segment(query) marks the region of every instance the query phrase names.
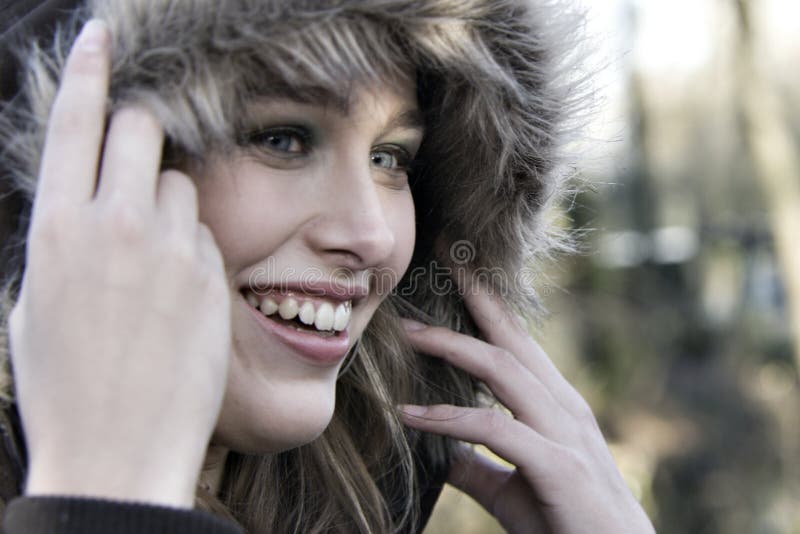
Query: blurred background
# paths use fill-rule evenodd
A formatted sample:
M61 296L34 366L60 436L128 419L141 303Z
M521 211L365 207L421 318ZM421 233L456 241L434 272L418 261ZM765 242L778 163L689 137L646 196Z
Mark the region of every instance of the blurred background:
M590 189L567 199L561 218L585 234L586 254L561 259L543 284L551 317L533 333L593 407L624 476L649 513L659 533L799 534L800 526L800 170L800 0L585 0L597 93L601 101L581 150L581 175ZM466 497L448 489L425 534L502 532L498 525Z

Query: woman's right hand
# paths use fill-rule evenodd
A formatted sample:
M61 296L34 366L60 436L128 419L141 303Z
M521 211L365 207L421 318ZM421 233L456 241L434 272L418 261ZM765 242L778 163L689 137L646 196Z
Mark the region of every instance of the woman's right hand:
M106 133L105 118L110 66L110 35L102 21L88 23L71 51L51 114L27 243L27 263L19 299L8 321L16 392L29 454L27 495L67 495L100 497L192 507L197 478L218 416L225 388L230 344L230 295L220 253L208 228L198 222L196 190L190 178L176 171L159 172L164 133L154 115L133 105L114 113Z

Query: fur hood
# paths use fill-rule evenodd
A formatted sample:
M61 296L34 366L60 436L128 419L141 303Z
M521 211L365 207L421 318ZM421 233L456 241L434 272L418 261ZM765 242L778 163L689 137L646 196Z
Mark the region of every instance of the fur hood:
M465 332L475 333L452 278L470 272L522 312L537 309L538 260L566 245L544 213L564 188L564 162L559 153L573 113L582 102L572 70L579 14L568 12L561 0L90 0L0 1L0 25L10 24L0 36L0 88L7 103L0 113L0 234L3 244L0 260L4 281L0 313L0 400L13 401L6 324L23 272L25 238L47 121L66 55L81 23L93 16L106 20L114 37L109 113L128 102L145 103L160 119L167 133L166 164L188 160L201 165L205 154L234 147L247 103L256 97L278 96L315 102L322 100L348 109L360 84L414 82L426 132L409 180L417 213L417 242L410 267L396 292L379 307L337 384L336 411L329 430L306 451L286 452L306 466L327 465L335 454L343 472L370 473L374 480L316 477L313 488L323 481L325 498L358 488L375 498L374 484L381 484L381 503L392 503L393 522L408 522L416 501L406 483L433 490L424 500L430 508L456 451L445 437L403 431L391 410L397 401L421 404L476 404L481 385L474 379L435 358L418 355L407 346L397 315L408 315ZM264 508L262 502L237 486L230 495L261 510L277 510L283 503ZM267 458L246 458L251 473L268 473ZM298 531L293 526L259 530ZM277 488L266 495L281 495L285 488ZM259 479L279 483L275 476ZM387 523L373 518L370 525Z
M2 116L4 191L17 201L16 213L21 213L4 248L4 273L20 271L25 220L32 198L48 112L54 96L64 57L80 23L91 15L107 20L115 39L109 112L126 102L138 101L150 106L163 121L172 153L201 160L210 147L231 147L245 103L258 94L314 100L327 97L347 107L353 86L376 80L392 83L413 77L426 125L426 134L411 181L417 211L418 241L411 267L399 291L412 306L433 321L463 329L468 322L457 296L439 291L430 281L420 284L420 274L432 275L432 269L461 267L488 273L485 278L518 307L535 306L533 262L562 243L544 218L545 208L557 197L563 186L559 150L572 113L580 102L570 73L576 18L554 0L97 0L73 10L81 2L50 0L26 11L33 2L6 3L17 24L3 34L4 46L15 40L29 66L23 78L11 72L12 59L3 56L2 87L6 101L16 94L15 105L5 107ZM46 35L57 18L61 25L54 43L44 40L30 53L30 34Z

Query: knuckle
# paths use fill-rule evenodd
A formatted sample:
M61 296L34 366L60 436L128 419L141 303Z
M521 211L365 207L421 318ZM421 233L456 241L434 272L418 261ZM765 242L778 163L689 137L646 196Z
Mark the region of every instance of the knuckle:
M509 351L500 347L494 346L490 346L488 357L483 359L483 372L486 378L499 376L511 370L516 363L516 359L513 354Z
M499 368L500 370L497 354L501 349L493 346L490 346L481 352L476 352L476 356L470 359L470 373L480 380L489 383L493 383L498 374ZM461 357L461 349L457 350L453 349L453 353L457 361Z
M507 431L509 420L507 416L499 411L494 409L485 411L485 424L488 431L494 434L500 434Z
M184 239L171 239L168 245L168 252L165 259L175 268L179 270L195 270L198 261L196 251L190 240Z
M562 446L555 449L550 456L551 460L549 464L555 475L563 479L577 483L586 478L586 474L590 471L590 467L586 459L574 449Z
M47 248L60 244L69 239L79 230L80 223L77 211L66 203L52 201L35 213L29 233L29 246L35 247L41 245Z
M105 226L114 238L126 243L137 243L142 241L147 237L148 220L143 209L137 207L121 198L119 195L114 195L108 202L104 215L104 220Z
M196 199L197 197L197 192L193 181L189 176L179 171L172 169L161 171L161 180L166 183L180 195Z
M497 367L501 369L505 369L514 366L517 362L516 357L509 351L503 348L498 347L494 347L493 350L492 359Z

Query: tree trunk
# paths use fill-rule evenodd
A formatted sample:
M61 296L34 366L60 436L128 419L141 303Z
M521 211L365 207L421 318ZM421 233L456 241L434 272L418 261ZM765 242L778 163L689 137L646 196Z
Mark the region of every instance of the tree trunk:
M784 282L790 330L793 338L795 363L800 370L800 159L795 148L796 144L786 118L786 114L776 88L765 74L758 71L754 53L754 45L761 32L753 24L748 0L737 1L741 32L739 75L739 83L744 129L756 177L762 188L769 212L769 221L774 239L775 251Z

